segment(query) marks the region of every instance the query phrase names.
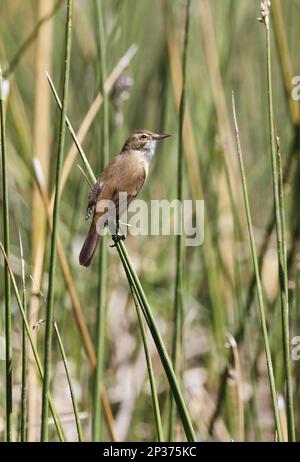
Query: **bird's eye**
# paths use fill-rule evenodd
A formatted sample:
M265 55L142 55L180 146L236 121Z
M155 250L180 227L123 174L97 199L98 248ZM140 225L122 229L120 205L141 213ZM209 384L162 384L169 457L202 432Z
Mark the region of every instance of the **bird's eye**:
M148 138L147 135L144 134L140 137L145 140L146 139Z

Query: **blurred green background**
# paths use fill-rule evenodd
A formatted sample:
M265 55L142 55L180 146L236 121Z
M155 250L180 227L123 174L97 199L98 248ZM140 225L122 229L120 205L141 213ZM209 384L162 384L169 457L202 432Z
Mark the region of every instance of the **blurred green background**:
M185 248L184 295L184 357L181 376L186 400L199 440L227 441L243 439L249 441L274 440L274 423L255 290L251 291L252 265L232 123L231 94L234 89L258 254L266 241L266 230L274 215L268 118L265 31L258 21L260 0L192 0L187 67L187 114L184 135L184 197L205 200L205 238L203 246ZM40 159L50 198L53 190L59 126L59 112L45 75L47 69L61 96L65 30L66 2L50 0L2 1L0 5L0 56L2 71L11 88L5 101L6 109L11 247L11 264L20 286L20 254L18 232L20 228L25 252L28 317L31 326L45 317L50 236L46 223L44 207L35 184L32 164L34 156ZM108 76L133 44L138 48L110 90L109 111L110 157L119 153L129 133L139 128L172 133L172 138L161 144L153 161L149 177L140 199L176 199L178 124L178 103L181 90L181 58L184 28L184 0L103 0L102 4L105 30ZM113 414L112 424L119 440L152 441L156 436L147 373L136 315L124 273L115 249L108 249L104 384ZM290 78L300 74L299 49L300 2L295 0L272 1L271 34L274 108L284 167L289 267L291 338L300 334L299 295L299 110L297 102L290 100ZM78 266L78 256L87 228L84 218L89 188L77 164L82 164L77 155L68 176L61 198L59 233L91 338L95 345L95 325L97 304L98 266L96 260L88 270ZM175 275L175 236L129 236L125 243L151 305L167 347L171 352ZM73 37L69 92L68 115L75 132L79 129L100 89L99 62L97 48L97 25L94 1L74 0ZM64 344L81 415L85 440L91 440L92 392L92 372L74 316L70 297L60 267L57 263L54 313ZM281 417L284 430L286 425L285 401L276 243L273 230L263 262L262 273L277 390L281 398ZM68 440L77 440L68 387L57 343L54 338L52 357L52 384L53 394ZM15 436L17 440L21 374L21 338L22 324L17 305L13 297L13 396ZM29 360L28 440L39 439L41 388L32 359ZM94 172L98 176L103 143L102 129L103 117L101 108L90 124L82 145ZM1 258L0 279L0 441L5 439L5 391L3 262ZM168 388L155 348L150 342L164 426L167 420ZM299 407L299 363L292 361L295 409ZM35 334L41 356L43 351L44 324ZM236 339L238 362L228 345L228 333ZM67 131L65 158L74 143ZM104 418L102 439L112 438ZM175 439L185 440L179 420ZM296 411L296 430L300 437L299 415ZM58 439L52 424L51 439ZM122 87L126 76L131 88Z

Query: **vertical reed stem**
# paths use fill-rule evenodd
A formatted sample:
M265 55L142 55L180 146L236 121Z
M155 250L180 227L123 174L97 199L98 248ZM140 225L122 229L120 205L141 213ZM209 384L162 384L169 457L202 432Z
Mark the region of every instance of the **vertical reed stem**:
M183 350L183 326L184 308L183 293L184 287L183 283L184 265L184 238L182 234L183 228L183 216L178 217L179 232L176 238L176 275L175 286L174 309L174 327L172 351L172 359L174 371L177 376L180 368L179 360L183 360L184 353ZM177 179L177 200L182 201L183 193L183 175L184 161L183 138L183 129L186 101L186 70L190 15L190 0L187 0L185 11L185 25L182 64L182 90L179 108L178 123L178 156ZM168 438L169 442L173 440L173 436L175 421L175 410L174 401L172 397L172 393L170 393L169 421Z
M280 291L282 318L282 335L284 362L286 381L287 422L288 426L288 437L289 441L295 441L295 429L293 403L292 381L289 348L290 348L289 327L289 313L287 269L285 237L284 211L283 190L279 191L280 185L279 175L281 175L281 183L282 181L282 173L278 172L278 159L280 160L280 152L278 158L276 156L274 118L272 86L271 57L270 30L269 24L266 29L267 65L268 95L269 123L271 152L274 200L275 206L276 229L277 241L277 249L279 273Z
M70 64L72 24L72 12L73 0L68 0L67 5L67 19L66 24L65 47L64 73L63 82L62 110L60 116L60 123L59 142L56 167L56 189L54 201L53 218L53 224L51 240L51 247L49 273L49 281L47 302L46 325L45 340L44 349L45 353L44 360L44 374L42 398L41 441L48 441L48 416L49 410L48 397L50 385L51 353L53 326L54 283L56 260L56 241L59 216L60 194L60 188L61 168L65 142L65 136L66 126L65 122L67 107L68 91Z
M100 242L100 250L98 264L99 271L98 288L97 314L96 325L96 347L97 363L95 371L94 381L93 432L93 440L96 441L103 439L103 419L100 395L99 391L100 387L103 382L105 354L104 348L105 346L106 299L107 271L107 242L106 238L102 238ZM98 59L98 65L100 80L100 92L103 96L103 103L102 108L103 120L102 133L103 145L99 151L103 153L100 157L100 171L102 171L109 160L109 118L108 95L105 89L105 84L107 77L106 52L106 43L103 16L103 9L102 0L95 0L96 12L97 37Z
M27 347L26 330L24 322L22 324L22 378L21 393L20 416L20 441L25 443L27 435ZM21 263L22 289L22 303L25 315L27 318L27 310L26 289L25 268L25 264L23 251L23 247L20 230L19 232L20 253Z
M5 265L4 270L5 305L5 344L6 389L6 437L8 442L12 441L13 422L12 395L12 335L11 312L11 289L8 269ZM3 200L3 217L2 215L4 231L4 250L9 257L10 249L9 211L8 196L7 173L7 156L6 141L5 116L2 71L0 70L0 124L1 146L2 174Z
M245 206L250 243L257 288L258 304L262 330L267 364L269 381L270 385L275 423L279 441L283 440L279 413L277 396L276 392L273 368L268 336L263 295L256 250L252 221L251 213L248 195L247 183L245 173L239 134L236 112L234 94L232 94L232 101L234 125L236 140L237 152L239 160Z

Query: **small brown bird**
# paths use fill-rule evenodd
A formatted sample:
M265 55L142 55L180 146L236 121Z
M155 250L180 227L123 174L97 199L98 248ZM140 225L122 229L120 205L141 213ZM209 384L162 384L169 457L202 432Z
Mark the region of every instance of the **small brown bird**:
M105 205L108 201L112 201L115 206L115 219L117 221L133 199L135 198L143 186L147 177L150 162L154 154L159 141L171 135L154 133L148 130L138 130L129 136L120 154L110 161L101 174L89 196L89 200L86 212L86 221L93 214L93 218L90 229L82 248L79 257L79 263L84 266L89 267L101 237L99 230L108 224L108 209ZM119 193L127 193L127 200L126 204L119 204Z

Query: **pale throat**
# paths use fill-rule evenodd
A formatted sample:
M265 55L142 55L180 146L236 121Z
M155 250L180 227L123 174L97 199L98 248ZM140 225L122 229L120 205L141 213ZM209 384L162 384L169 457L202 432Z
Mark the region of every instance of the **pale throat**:
M140 151L141 156L142 154L148 164L150 163L155 153L158 142L157 140L153 141L152 141L149 146L146 147Z

